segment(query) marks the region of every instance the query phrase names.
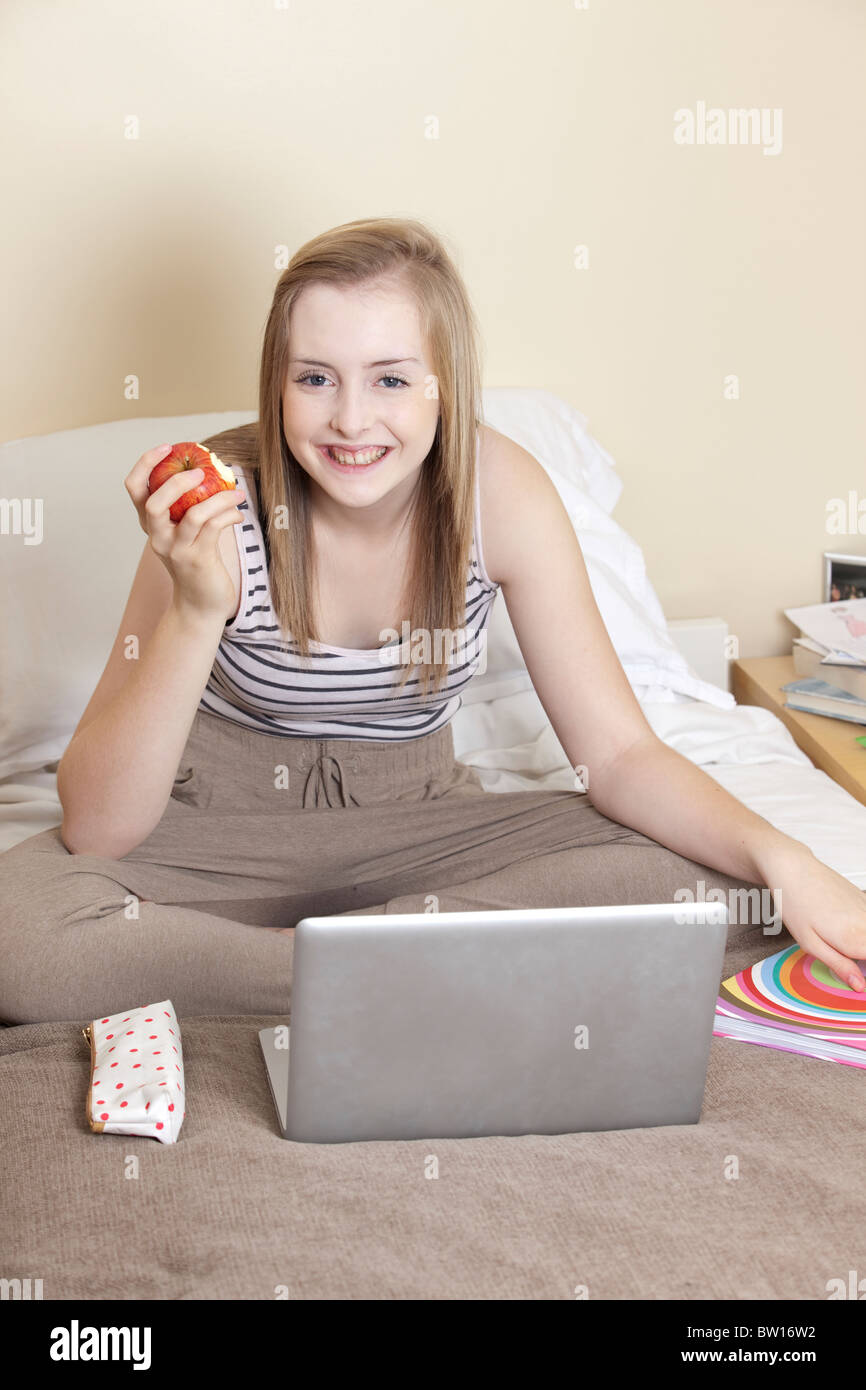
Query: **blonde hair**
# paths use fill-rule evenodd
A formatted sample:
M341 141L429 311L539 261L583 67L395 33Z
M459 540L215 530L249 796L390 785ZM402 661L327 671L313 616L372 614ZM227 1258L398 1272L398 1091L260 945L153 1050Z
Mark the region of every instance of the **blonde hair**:
M310 656L310 640L317 640L312 617L311 563L312 546L309 477L288 448L282 428L282 393L288 366L290 313L299 293L309 285L355 286L385 277L398 279L415 299L438 391L439 415L433 446L423 464L413 510L409 565L403 592L411 633L455 632L465 623L467 573L473 532L476 434L482 421L481 370L478 327L465 285L441 238L416 219L369 218L342 224L313 238L298 249L277 282L265 330L260 372L258 421L211 436L202 442L226 461L256 472L263 534L266 543L272 601L278 623L294 639L303 658ZM429 662L411 658L394 693L402 688L414 668L425 697L432 677L436 691L448 676L448 652ZM277 526L278 507L286 524Z

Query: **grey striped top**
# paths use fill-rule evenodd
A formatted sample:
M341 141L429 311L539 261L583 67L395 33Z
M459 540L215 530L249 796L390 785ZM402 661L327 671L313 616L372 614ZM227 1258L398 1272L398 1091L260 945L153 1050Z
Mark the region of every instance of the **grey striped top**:
M460 693L486 661L486 628L499 587L487 576L481 547L480 498L476 445L474 537L467 576L465 617L462 630L456 634L446 683L423 699L417 675L409 675L401 694L388 695L404 671L399 658L399 642L372 649L346 649L311 641L311 661L306 666L297 652L297 644L280 630L272 606L265 551L253 476L238 466L232 468L251 505L241 503L248 519L233 528L239 551L242 597L237 614L226 623L199 708L254 730L285 736L405 741L431 733L448 723L462 703Z

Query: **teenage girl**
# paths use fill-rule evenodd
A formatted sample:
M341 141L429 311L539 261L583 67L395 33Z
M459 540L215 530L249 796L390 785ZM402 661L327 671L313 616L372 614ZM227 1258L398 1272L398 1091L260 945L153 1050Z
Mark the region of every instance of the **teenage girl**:
M772 888L791 936L857 990L864 987L857 960L866 957L865 895L654 736L625 676L597 608L573 526L544 468L519 445L483 424L476 325L463 282L440 238L414 220L370 219L339 226L302 246L278 281L264 337L257 422L202 441L235 470L240 486L193 505L176 525L168 509L200 476L178 473L148 496L147 477L170 446L149 449L124 483L147 539L111 655L58 768L63 825L23 841L0 858L0 929L4 959L0 1015L5 1022L91 1017L169 996L181 1012L285 1014L291 989L292 926L305 914L674 901L676 890ZM485 793L475 772L454 759L450 721L481 659L490 611L501 589L539 701L588 791Z

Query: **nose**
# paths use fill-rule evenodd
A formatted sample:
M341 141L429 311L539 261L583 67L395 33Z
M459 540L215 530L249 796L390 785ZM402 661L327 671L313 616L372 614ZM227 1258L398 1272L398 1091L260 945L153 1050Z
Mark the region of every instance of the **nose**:
M352 440L362 437L375 418L371 402L365 398L363 385L347 382L339 388L335 398L329 426L336 432L340 433Z

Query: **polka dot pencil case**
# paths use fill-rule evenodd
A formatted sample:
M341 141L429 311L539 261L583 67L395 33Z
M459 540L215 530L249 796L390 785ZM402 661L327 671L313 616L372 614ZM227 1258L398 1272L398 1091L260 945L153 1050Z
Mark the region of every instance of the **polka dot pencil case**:
M166 1000L156 1004L132 1009L91 1022L82 1032L91 1047L91 1072L86 1109L87 1118L92 1130L99 1133L131 1134L155 1138L164 1143L176 1143L185 1113L185 1091L180 1030L171 1001Z

